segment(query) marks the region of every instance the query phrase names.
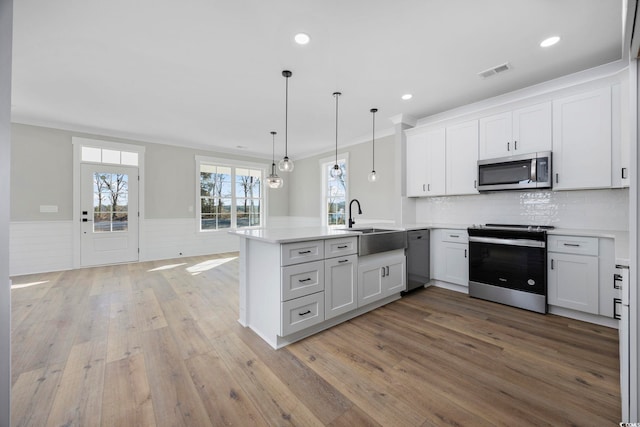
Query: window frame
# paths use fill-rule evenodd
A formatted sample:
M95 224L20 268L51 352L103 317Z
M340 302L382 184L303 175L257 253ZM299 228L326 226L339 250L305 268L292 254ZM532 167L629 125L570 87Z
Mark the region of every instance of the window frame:
M336 160L336 156L319 159L320 173L321 179L320 183L322 222L322 226L330 228L341 228L347 226L345 217L345 224L329 225L328 220L328 215L327 202L326 204L328 190L327 186L328 176L328 169L327 165L335 165ZM338 154L338 162L344 159L346 175L347 175L345 193L345 210L349 200L349 190L350 186L349 171L349 154L347 151L346 153Z
M266 227L267 221L268 191L265 182L268 167L264 164L216 157L200 156L196 155L195 160L196 165L195 172L195 225L197 233L207 233L226 232L232 230L254 229ZM231 225L229 228L207 229L202 229L201 184L200 180L201 166L206 165L228 167L231 169L231 182L232 186L231 199ZM236 169L250 169L261 171L260 187L261 202L260 221L259 225L243 227L237 227L237 197L235 189Z

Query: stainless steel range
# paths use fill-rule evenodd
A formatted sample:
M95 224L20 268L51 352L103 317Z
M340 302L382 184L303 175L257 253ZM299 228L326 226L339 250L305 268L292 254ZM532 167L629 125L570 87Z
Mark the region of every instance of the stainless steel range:
M552 226L497 224L487 224L468 227L469 239L469 292L470 296L513 306L541 313L547 312L547 232Z

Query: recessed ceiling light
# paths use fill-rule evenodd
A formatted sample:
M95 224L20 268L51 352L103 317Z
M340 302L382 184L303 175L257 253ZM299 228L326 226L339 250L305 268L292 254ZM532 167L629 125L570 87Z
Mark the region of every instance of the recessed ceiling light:
M400 97L404 100L409 100L411 99L413 95L411 94L405 94Z
M559 42L560 38L559 36L552 36L542 41L540 44L541 47L549 47Z
M308 44L310 41L310 37L308 34L304 33L299 33L294 36L294 39L297 44L304 45Z

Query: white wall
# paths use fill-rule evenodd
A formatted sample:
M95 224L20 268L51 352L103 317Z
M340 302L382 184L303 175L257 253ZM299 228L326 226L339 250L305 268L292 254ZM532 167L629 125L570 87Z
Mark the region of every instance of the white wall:
M604 190L560 191L511 191L462 196L449 196L417 199L416 204L416 222L422 222L458 224L462 225L469 224L502 223L550 225L561 228L601 230L627 230L629 221L629 204L628 189Z
M13 0L0 0L0 427L9 427L10 423L11 396L11 349L10 345L11 317L11 301L9 273L9 242L10 202L10 131L11 85L11 71L12 65L11 58L12 38Z

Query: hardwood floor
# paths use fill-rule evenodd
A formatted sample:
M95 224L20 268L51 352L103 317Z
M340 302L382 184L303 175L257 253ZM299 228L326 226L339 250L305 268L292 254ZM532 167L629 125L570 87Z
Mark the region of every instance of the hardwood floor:
M617 331L552 315L543 315L470 298L466 295L438 288L421 289L391 304L277 351L238 323L238 262L236 253L15 277L12 290L13 426L149 426L294 425L298 426L567 425L592 426L617 425L620 418L619 368Z

